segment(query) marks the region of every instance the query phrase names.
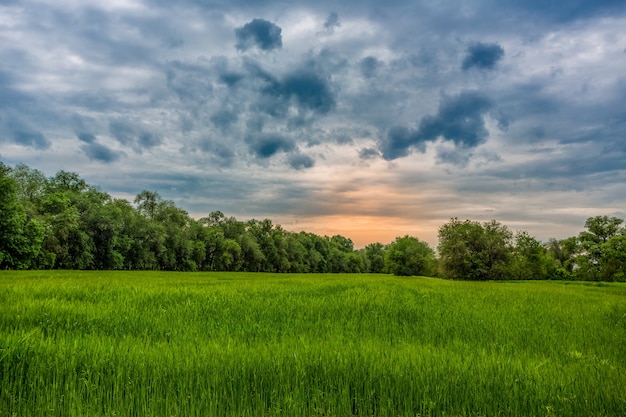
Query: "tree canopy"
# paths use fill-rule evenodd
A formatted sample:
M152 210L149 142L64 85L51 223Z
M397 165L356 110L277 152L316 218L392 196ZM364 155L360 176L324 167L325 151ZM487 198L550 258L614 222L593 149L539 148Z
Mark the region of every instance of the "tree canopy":
M461 280L531 279L626 280L626 230L623 219L599 215L588 219L578 236L542 243L524 231L513 232L497 221L481 222L453 218L439 228L437 252L416 237L406 235L387 245L377 242L356 250L351 239L338 235L328 237L306 232L289 232L269 219L241 221L214 210L201 219L191 218L188 213L154 191L140 190L133 202L114 198L97 187L88 184L76 173L61 171L49 179L39 171L21 164L11 168L0 162L0 269L135 269L148 270L349 273L362 272L436 276Z

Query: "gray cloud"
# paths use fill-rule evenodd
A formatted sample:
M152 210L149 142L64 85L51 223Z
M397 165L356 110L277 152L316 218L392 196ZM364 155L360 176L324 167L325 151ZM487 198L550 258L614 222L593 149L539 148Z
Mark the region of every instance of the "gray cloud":
M52 143L40 132L32 130L15 130L13 133L13 138L15 142L20 145L30 147L35 149L44 150L49 149Z
M260 133L251 135L245 139L248 144L251 152L259 158L266 159L274 155L279 152L289 152L295 149L295 142L291 139L282 136L277 134L264 134Z
M90 133L82 132L77 134L78 139L83 142L88 144L96 142L96 136Z
M297 120L304 121L309 113L317 115L326 115L336 108L336 97L328 79L311 69L300 69L292 71L281 77L277 77L252 60L244 60L244 66L248 74L248 79L252 81L250 94L257 98L257 108L267 114L279 118L286 118L289 106L293 105L300 113L294 121L298 124Z
M305 71L293 73L287 76L282 85L281 92L286 98L294 98L301 106L317 112L323 114L330 112L335 106L335 100L327 81L323 79L315 73Z
M227 130L232 125L238 121L238 115L234 112L227 109L220 109L212 115L210 119L213 124L222 130Z
M117 139L120 144L131 147L136 152L140 153L145 149L152 148L161 144L161 138L156 134L150 131L141 125L126 119L119 118L109 121L109 131L112 136Z
M28 95L17 90L12 85L17 81L9 73L0 70L0 109L22 108L21 107L34 104L34 99Z
M236 29L235 33L237 41L236 45L237 49L244 51L256 47L262 50L267 51L282 48L282 28L273 23L263 19L256 18L241 27Z
M313 167L315 162L310 156L302 154L295 154L290 156L288 160L291 167L297 170L307 169Z
M367 56L360 61L360 69L363 76L367 78L371 78L375 76L380 63L377 58L371 56Z
M492 108L493 104L488 98L478 92L467 91L455 96L442 96L437 115L427 115L422 118L417 129L413 129L401 126L392 127L387 133L386 137L379 144L384 159L391 160L406 156L414 149L421 152L425 152L426 142L436 141L439 137L452 142L458 147L469 148L475 147L482 143L488 135L484 120L484 114ZM443 158L450 162L456 158Z
M494 69L496 65L504 56L505 51L499 44L488 44L479 42L469 46L467 49L467 54L462 64L462 69L466 71L472 68L485 69L489 70Z
M175 93L176 97L186 105L202 106L209 101L213 93L213 86L209 77L210 71L210 67L198 63L194 64L189 64L178 61L172 61L168 66L166 73L167 88Z
M111 163L116 161L120 158L121 154L112 150L105 146L95 142L90 142L81 146L81 148L90 160L95 161L106 163Z
M198 149L202 152L209 155L212 162L221 167L229 167L233 164L236 155L232 148L222 141L215 140L208 138L203 138L198 145Z
M378 158L381 156L379 151L377 149L371 148L361 148L363 149L359 150L359 155L360 159L365 160Z
M496 0L492 0L484 3L484 9L487 10L493 7L497 9L502 6L506 9L525 13L524 19L530 16L541 23L544 21L561 23L565 23L578 20L593 18L599 16L607 16L617 13L622 14L626 9L626 5L621 0L580 0L563 3L552 3L539 0L520 1L516 0L507 0L503 2L499 2Z
M324 24L325 29L329 31L332 31L337 28L341 26L340 20L339 19L339 15L335 12L331 12L328 17Z
M239 82L245 78L244 74L240 74L235 72L225 72L220 75L219 80L231 87L232 87L239 83Z
M466 147L475 147L484 141L488 134L484 122L484 114L492 108L493 104L490 99L478 92L472 91L467 91L451 97L445 96L441 100L438 112L435 116L428 115L421 119L418 131L419 136L427 140L435 140L440 136L455 143L456 145Z

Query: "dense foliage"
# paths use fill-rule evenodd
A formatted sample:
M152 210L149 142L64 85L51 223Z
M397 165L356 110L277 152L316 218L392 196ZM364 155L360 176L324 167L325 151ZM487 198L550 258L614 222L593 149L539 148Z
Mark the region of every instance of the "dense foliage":
M400 237L390 244L373 243L357 251L351 239L338 235L330 237L304 232L288 232L268 219L241 221L215 210L202 219L195 219L172 202L151 191L141 191L132 202L115 198L86 182L75 173L62 171L49 178L39 171L24 165L9 167L0 162L0 269L100 269L325 273L392 273L396 275L428 275L467 280L532 279L626 280L626 231L620 218L602 216L589 218L579 236L559 241L552 239L546 245L524 232L514 233L496 221L482 223L454 218L440 228L438 254L425 243L412 236Z

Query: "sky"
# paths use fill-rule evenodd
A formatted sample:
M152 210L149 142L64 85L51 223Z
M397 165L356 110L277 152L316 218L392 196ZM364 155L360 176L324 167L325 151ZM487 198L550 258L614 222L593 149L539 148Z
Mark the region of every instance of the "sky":
M50 176L61 170L72 171L113 196L130 200L142 190L156 191L197 219L217 210L241 220L269 218L287 230L348 237L359 247L410 234L436 247L438 228L454 217L479 221L497 220L514 231L523 230L541 240L578 235L588 217L604 215L626 218L626 3L622 0L576 0L556 2L533 0L376 1L368 0L228 0L0 0L0 160L11 167L21 162Z

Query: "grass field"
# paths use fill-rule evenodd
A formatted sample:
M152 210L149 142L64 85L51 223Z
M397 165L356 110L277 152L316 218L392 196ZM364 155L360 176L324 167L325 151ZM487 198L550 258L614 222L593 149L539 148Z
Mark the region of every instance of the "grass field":
M549 282L456 282L425 278L401 278L383 275L294 275L215 273L96 272L8 272L0 272L0 417L59 416L471 416L626 416L626 285Z

